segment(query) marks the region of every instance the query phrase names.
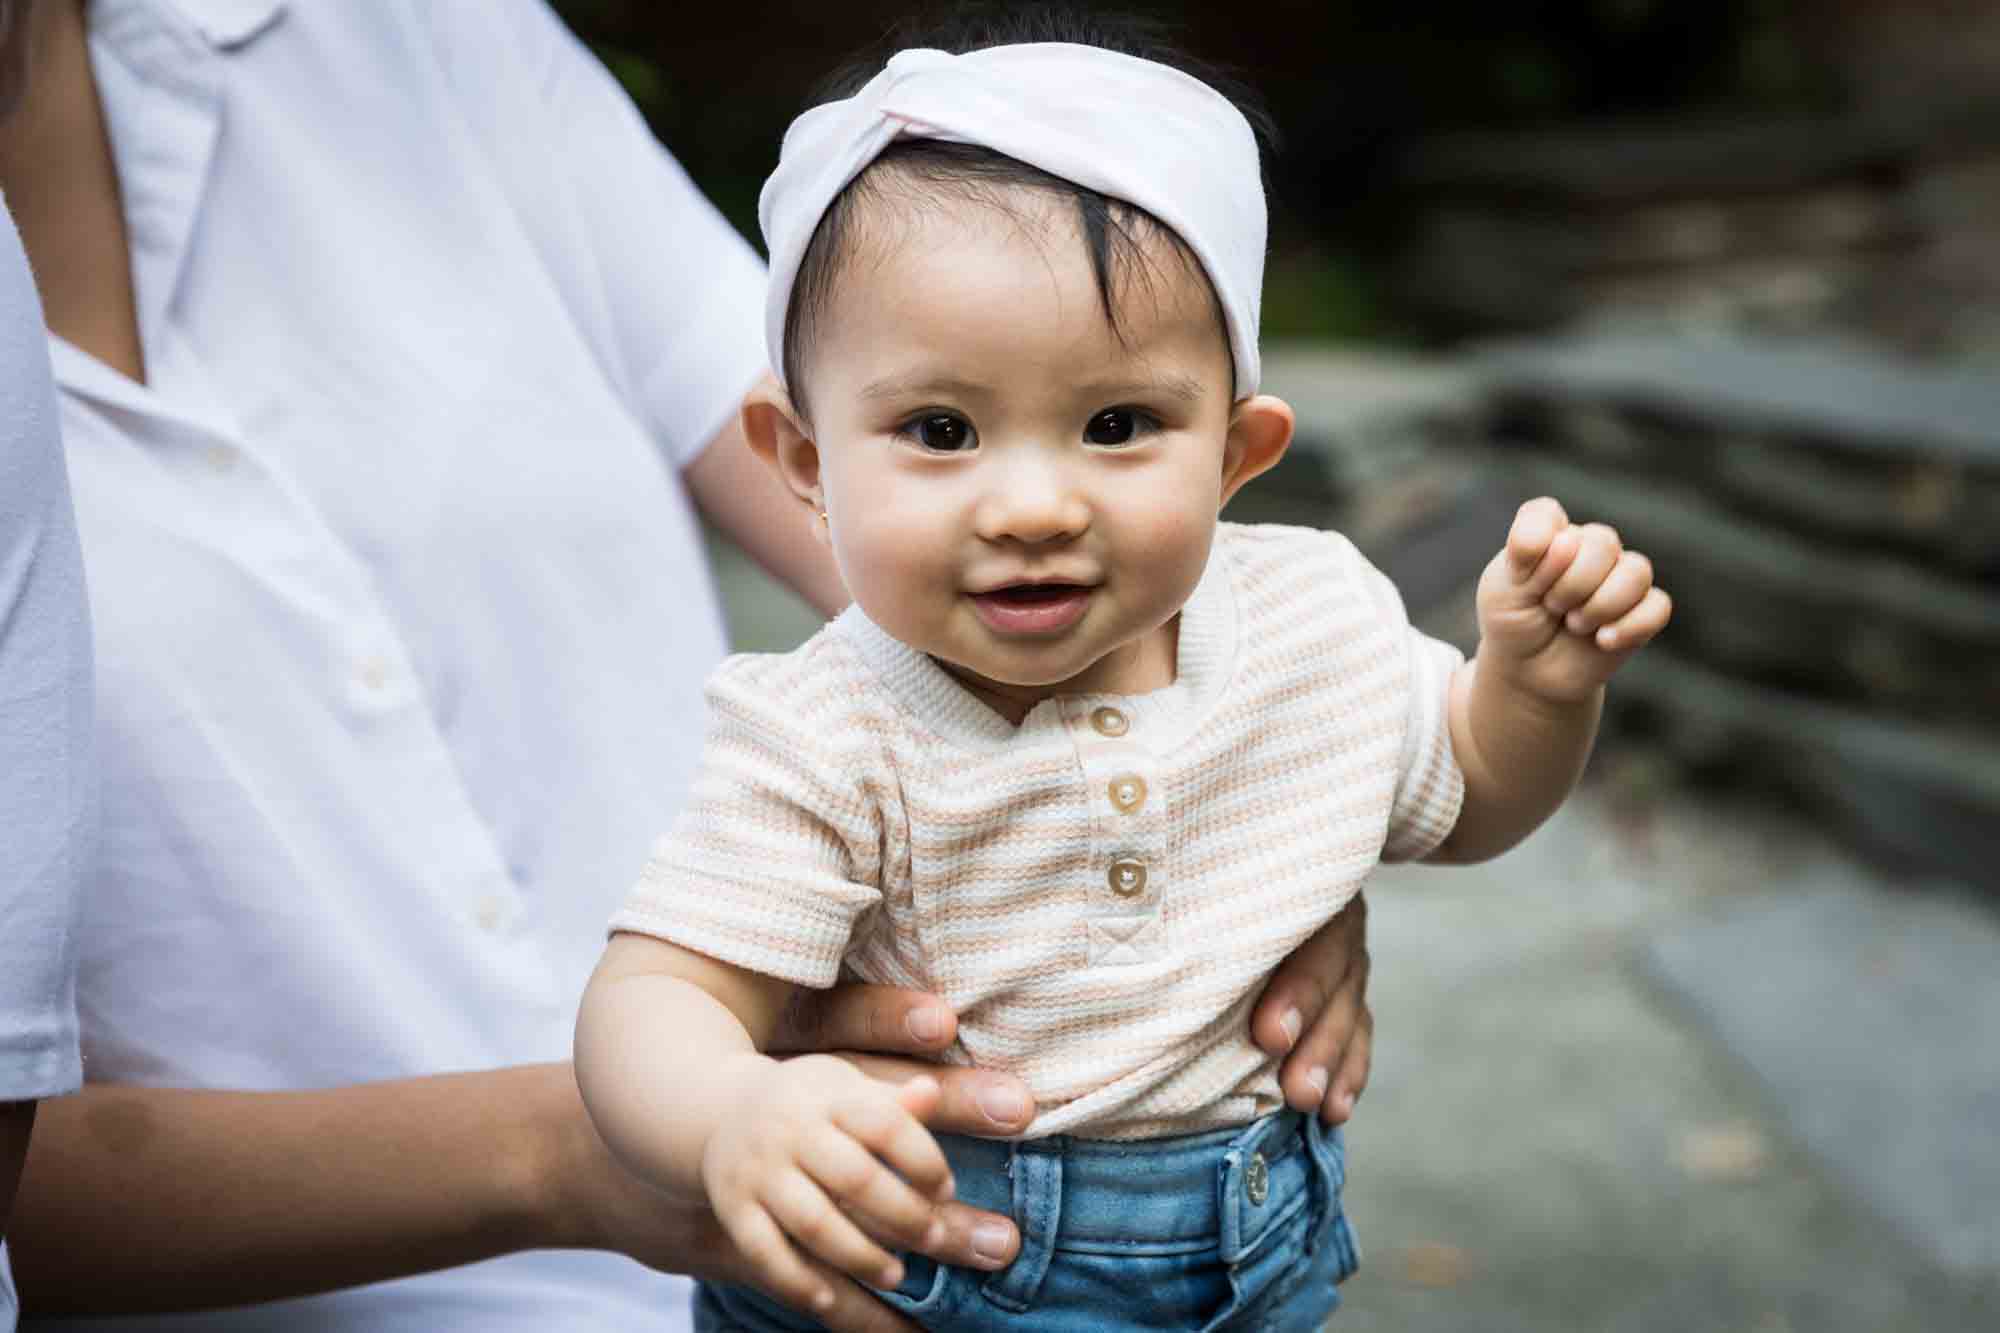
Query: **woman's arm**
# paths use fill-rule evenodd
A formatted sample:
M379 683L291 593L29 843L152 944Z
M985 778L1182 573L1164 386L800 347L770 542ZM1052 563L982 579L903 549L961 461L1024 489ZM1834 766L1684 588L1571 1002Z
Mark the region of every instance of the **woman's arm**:
M613 1160L587 1117L569 1064L552 1064L301 1092L255 1093L96 1086L42 1104L7 1239L25 1309L30 1315L139 1313L246 1304L401 1277L529 1248L603 1248L669 1271L744 1281L749 1271L706 1210L681 1206L637 1180ZM951 1040L950 1014L933 996L849 986L814 1003L811 1033L824 1041L911 1053L936 1052ZM1028 1116L1021 1085L1000 1075L934 1067L945 1091L931 1126L947 1133L1004 1134L1024 1129ZM943 1209L946 1238L928 1253L943 1262L992 1270L1012 1260L1019 1238L1009 1220L954 1204ZM830 1327L872 1331L905 1328L858 1287L842 1286ZM908 1022L918 1012L942 1016L942 1027Z
M755 457L743 435L740 418L735 417L683 471L684 482L703 514L749 553L758 564L830 618L845 607L850 599L826 545L813 539L808 524L812 517L772 470Z
M37 1101L0 1102L0 1241L6 1238L13 1203L36 1115Z
M188 1309L291 1297L447 1267L532 1246L592 1244L587 1193L616 1186L602 1168L577 1183L576 1198L559 1192L560 1165L589 1159L577 1131L586 1128L567 1065L547 1065L301 1092L251 1093L95 1086L45 1106L22 1181L10 1243L24 1310L33 1314ZM654 1243L671 1254L674 1237L663 1233Z

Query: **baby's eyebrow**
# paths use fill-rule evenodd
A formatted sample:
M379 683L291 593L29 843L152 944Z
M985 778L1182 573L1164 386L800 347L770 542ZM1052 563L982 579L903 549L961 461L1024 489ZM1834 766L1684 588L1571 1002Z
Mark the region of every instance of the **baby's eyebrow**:
M858 391L862 399L871 401L897 399L911 396L934 395L971 399L991 394L992 390L988 385L951 376L927 377L914 376L902 377L892 376L870 382ZM1182 372L1174 372L1154 378L1095 383L1079 386L1079 392L1108 401L1128 397L1162 394L1189 403L1199 402L1206 386L1199 376Z
M976 397L990 392L988 386L970 381L948 376L929 378L912 377L890 377L870 382L859 391L860 397L866 400L894 399L914 395L937 394L965 398Z
M1204 393L1204 383L1199 377L1186 373L1172 373L1151 381L1139 381L1124 385L1110 386L1113 390L1126 393L1137 392L1160 392L1190 403L1198 402Z

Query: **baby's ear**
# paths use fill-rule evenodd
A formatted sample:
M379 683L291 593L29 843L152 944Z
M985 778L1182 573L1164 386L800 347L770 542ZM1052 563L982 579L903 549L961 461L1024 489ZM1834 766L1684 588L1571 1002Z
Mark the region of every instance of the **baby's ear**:
M785 484L815 515L823 508L818 449L787 391L768 373L747 393L741 409L742 431L753 453L774 469Z
M1294 415L1288 404L1275 396L1258 394L1234 404L1225 443L1220 501L1225 505L1243 485L1276 464L1288 448L1294 429Z

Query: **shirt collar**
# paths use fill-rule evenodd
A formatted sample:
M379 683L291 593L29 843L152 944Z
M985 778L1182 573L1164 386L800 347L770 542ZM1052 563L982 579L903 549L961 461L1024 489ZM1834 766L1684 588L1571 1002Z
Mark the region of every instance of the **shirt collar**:
M173 4L182 11L211 45L221 49L232 49L254 39L274 23L286 7L286 0L172 0Z
M1238 613L1228 546L1233 527L1221 524L1206 570L1179 617L1175 681L1167 687L1141 695L1083 694L1058 696L1038 703L1018 728L969 692L932 659L899 641L875 624L855 602L832 623L902 709L928 730L972 751L990 751L1011 746L1020 738L1079 722L1096 704L1113 703L1139 715L1151 751L1161 755L1179 746L1208 718L1234 674L1238 647Z

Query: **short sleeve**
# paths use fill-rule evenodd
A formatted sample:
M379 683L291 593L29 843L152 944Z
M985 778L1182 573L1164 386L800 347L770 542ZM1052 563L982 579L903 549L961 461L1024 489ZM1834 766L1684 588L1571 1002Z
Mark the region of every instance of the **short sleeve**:
M690 799L670 832L660 839L636 886L610 924L612 929L648 934L758 973L813 987L831 986L863 916L879 904L881 819L860 777L869 762L838 723L809 725L785 710L785 694L734 668L746 659L731 659L709 685L710 731Z
M518 218L605 370L678 467L688 465L735 415L744 393L767 367L762 325L764 263L663 148L613 77L540 0L435 0L423 6L447 77Z
M0 856L0 1101L35 1099L74 1090L82 1082L75 993L75 931L82 885L95 837L95 789L90 634L81 556L71 508L40 309L12 223L0 209L0 830L4 830L5 854Z
M1464 776L1453 750L1449 724L1449 697L1452 677L1464 659L1458 648L1421 632L1409 623L1402 599L1391 581L1370 565L1364 571L1382 633L1392 636L1401 646L1407 669L1401 751L1396 786L1382 859L1391 862L1418 860L1434 851L1455 828L1464 798Z

